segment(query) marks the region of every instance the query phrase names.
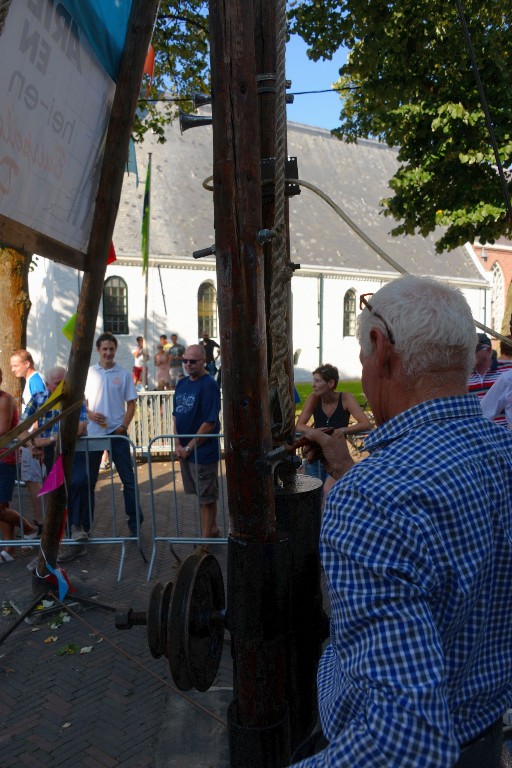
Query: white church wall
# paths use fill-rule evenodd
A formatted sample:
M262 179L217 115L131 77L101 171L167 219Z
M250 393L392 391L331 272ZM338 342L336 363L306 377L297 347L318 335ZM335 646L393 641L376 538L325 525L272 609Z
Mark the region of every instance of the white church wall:
M33 355L37 365L44 372L56 365L66 365L69 357L70 344L62 332L62 328L68 319L76 312L82 277L81 273L39 257L29 277L29 289L32 305L29 317L27 346ZM190 344L198 342L197 293L202 282L209 281L216 285L215 271L211 269L160 268L160 277L157 267L150 266L148 273L148 301L147 346L150 356L149 374L151 381L153 376L153 357L161 333L169 334L176 332L182 344ZM145 279L139 267L125 266L115 263L107 267L106 277L117 276L126 281L128 296L128 334L118 335L118 351L116 358L120 365L131 369L133 358L131 354L137 335L144 335L144 317ZM96 321L95 338L104 331L102 303ZM96 363L96 355L93 349L91 360Z
M342 378L360 378L359 347L355 337L343 337L343 302L346 291L351 289L356 292L356 314L359 314L359 297L361 293L375 292L382 284L383 280L326 275L323 279L323 304L321 325L319 314L321 280L318 274L296 273L292 280L293 312L293 351L301 349L295 376L296 381L310 381L312 371L321 363L330 362L338 367ZM32 308L29 316L27 345L34 357L37 367L46 372L54 365L67 365L70 344L62 333L62 327L76 310L82 277L79 272L38 257L29 277L29 286ZM148 277L148 350L150 354L149 377L152 382L154 370L152 359L161 333L176 332L184 345L198 341L197 295L200 284L210 280L216 287L216 274L214 268L160 268L150 265ZM136 336L144 333L144 278L139 267L114 264L107 267L107 277L117 275L127 283L129 334L118 336L119 347L117 359L120 364L130 369L132 364L131 352ZM489 292L481 288L462 287L475 319L488 324L490 315ZM103 309L100 305L95 336L103 331ZM94 349L91 362L97 361ZM322 330L322 343L320 352L320 334Z

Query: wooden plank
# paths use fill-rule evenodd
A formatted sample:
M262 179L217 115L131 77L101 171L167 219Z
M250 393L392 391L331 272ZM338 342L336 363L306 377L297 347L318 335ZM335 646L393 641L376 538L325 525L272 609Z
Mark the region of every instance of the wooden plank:
M43 234L5 216L0 213L0 242L3 247L9 247L30 255L37 254L75 269L84 270L85 266L85 255Z

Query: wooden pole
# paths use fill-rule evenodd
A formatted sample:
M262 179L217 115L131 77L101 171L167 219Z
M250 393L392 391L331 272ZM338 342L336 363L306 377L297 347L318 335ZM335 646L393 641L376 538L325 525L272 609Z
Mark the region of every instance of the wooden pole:
M149 184L147 202L147 261L145 271L144 313L143 344L143 352L147 353L148 315L148 293L149 271L150 236L151 195L151 173L152 153L148 153L148 164ZM143 364L143 387L146 391L148 384L148 361L144 353Z
M264 269L262 249L255 238L262 225L259 138L252 0L234 0L228 3L211 0L210 7L213 108L213 145L214 213L220 330L223 368L223 396L226 439L226 467L231 529L234 536L255 541L272 541L275 535L275 521L272 477L264 478L255 474L254 463L271 450L266 353L267 349L264 296Z
M105 151L86 261L86 266L79 299L75 332L69 359L65 385L65 395L62 410L83 397L94 341L95 323L101 300L108 255L120 198L129 143L139 92L144 62L151 36L158 0L133 0L132 6L106 140ZM51 567L56 568L60 534L66 507L66 488L62 487L48 495L46 524L43 530L38 568L38 574L43 577L48 573L42 551ZM65 476L70 483L79 418L77 411L61 423L61 446Z
M228 627L232 636L235 699L229 710L231 766L285 766L290 761L286 699L285 619L287 608L287 549L277 542L273 477L259 474L254 465L272 449L269 408L263 251L256 237L262 226L259 130L254 39L253 0L210 0L210 34L213 105L213 156L214 215L220 332L223 361L223 404L226 469L230 524L228 559ZM275 751L276 761L265 762Z
M277 54L276 47L276 3L272 0L254 0L254 27L256 66L259 75L268 75L269 79L260 79L259 112L260 152L263 161L276 156L276 91L271 89L276 87ZM272 258L272 244L264 245L265 269L265 287L269 370L272 353L272 344L268 325L270 288L273 279ZM287 292L288 299L282 309L286 316L290 349L290 354L286 369L290 383L290 398L293 398L292 331L291 288L290 282ZM275 197L263 192L262 215L263 228L273 229L275 224ZM288 257L290 252L289 231L289 206L286 200L286 215L285 232Z

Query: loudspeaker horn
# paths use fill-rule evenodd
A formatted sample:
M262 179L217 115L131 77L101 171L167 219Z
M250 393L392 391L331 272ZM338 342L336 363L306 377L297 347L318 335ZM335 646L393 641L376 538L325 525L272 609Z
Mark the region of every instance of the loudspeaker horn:
M192 96L192 100L194 105L194 109L198 109L199 107L207 105L212 103L212 99L211 95L198 92L193 92Z
M192 115L185 113L180 110L179 113L179 120L180 130L182 134L187 130L191 128L209 125L211 125L213 118L210 116L206 116Z

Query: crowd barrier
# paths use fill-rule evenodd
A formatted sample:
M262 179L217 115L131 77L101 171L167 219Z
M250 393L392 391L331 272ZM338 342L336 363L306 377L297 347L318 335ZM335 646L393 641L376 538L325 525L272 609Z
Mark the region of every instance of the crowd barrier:
M128 435L137 448L139 454L146 456L149 452L167 454L171 446L170 438L174 429L172 413L173 409L174 391L146 390L141 390L138 394L136 405L135 415L129 427ZM220 417L222 433L222 407Z
M146 578L150 581L159 543L175 544L208 545L216 545L227 543L228 523L226 512L226 487L223 460L219 461L218 481L219 487L219 497L217 503L217 523L220 533L218 538L203 538L201 528L201 507L197 493L188 495L184 493L181 477L180 461L176 459L174 451L177 435L171 433L153 438L148 444L148 476L152 550ZM200 440L218 440L220 456L222 456L223 434L200 434ZM158 478L154 476L156 456L160 462L165 461L166 470L162 473L162 465L159 464ZM197 436L192 434L179 436L189 440Z
M87 513L90 529L87 545L110 544L121 545L117 580L121 580L128 542L134 541L140 545L140 524L137 520L137 536L132 535L128 530L121 481L112 460L108 469L100 473L101 487L96 487L94 519L91 512L93 493L89 480L90 474L89 457L92 452L112 451L113 441L124 441L129 443L131 460L135 482L134 492L137 508L141 508L144 519L143 530L148 531L151 539L151 554L146 578L151 577L159 544L217 545L226 543L228 530L227 495L223 460L219 462L218 480L219 486L219 497L217 503L217 521L221 536L214 539L203 539L201 528L201 507L197 494L185 494L182 483L180 462L175 456L175 446L178 436L171 432L151 438L146 446L147 468L147 491L141 495L139 485L139 473L140 448L129 437L122 435L113 435L102 437L83 437L76 442L76 454L85 454L85 469L87 477ZM31 521L33 517L29 493L18 474L12 506L19 511L21 518ZM0 548L6 547L39 546L41 540L23 537L12 540L0 539ZM70 523L69 519L61 544L65 546L79 546L85 544L71 539ZM218 440L221 457L223 449L223 434L201 435L201 440ZM46 514L45 498L43 494L43 520ZM193 439L196 435L181 436Z
M100 492L103 496L101 502L96 489L95 500L96 513L93 520L92 509L93 490L90 483L90 453L95 452L112 451L113 441L124 441L129 444L131 464L134 475L134 492L136 509L141 507L139 493L137 467L137 447L129 437L122 435L110 435L103 437L82 437L77 442L75 450L76 454L85 453L85 469L87 480L87 509L86 516L90 529L87 545L108 544L120 544L121 550L118 571L118 580L121 580L126 551L126 544L131 541L140 543L140 520L136 521L136 536L128 530L123 497L119 492L120 482L112 464L109 471L110 482L107 488L103 487ZM32 509L28 491L21 480L18 463L17 468L17 480L12 505L19 512L22 520L32 521ZM0 538L0 547L23 547L40 545L40 539L30 539L22 535L19 539L9 540ZM70 521L68 520L62 542L66 546L79 546L85 543L71 539ZM43 494L43 520L46 512ZM110 510L108 518L105 514L106 509ZM110 501L105 503L105 493ZM104 478L105 474L99 476Z

